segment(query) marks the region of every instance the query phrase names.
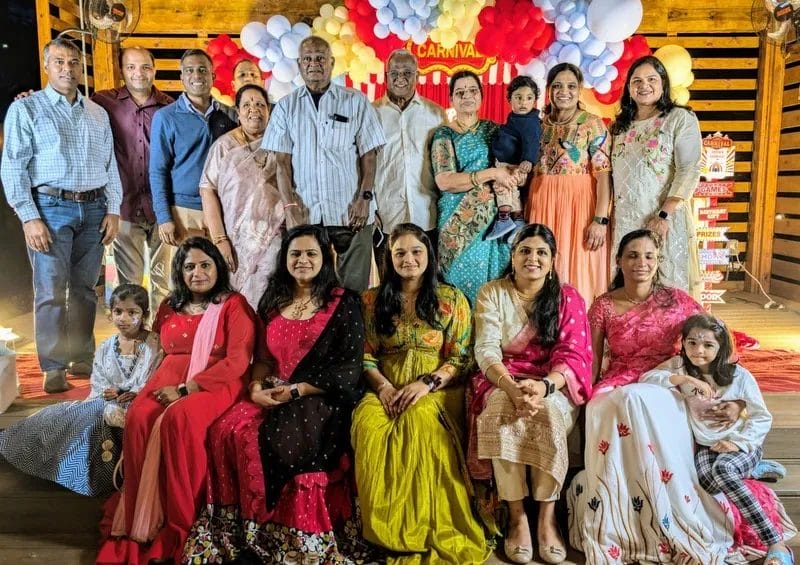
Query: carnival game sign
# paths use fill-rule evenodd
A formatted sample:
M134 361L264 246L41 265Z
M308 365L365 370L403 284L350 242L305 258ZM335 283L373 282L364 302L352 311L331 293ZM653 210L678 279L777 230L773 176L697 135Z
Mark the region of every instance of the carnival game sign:
M716 271L712 270L710 271L705 271L701 272L701 279L704 284L717 284L721 283L724 279L724 273L721 271Z
M696 229L696 234L698 239L706 241L715 241L722 242L729 241L725 234L730 228L726 226L711 226L709 227L701 227Z
M724 181L714 181L710 182L706 181L699 181L694 193L694 197L715 198L732 198L734 195L734 180L726 180Z
M701 207L698 211L698 216L701 221L724 221L728 219L728 212L727 208L721 207Z
M699 249L699 260L701 264L708 265L729 265L729 251L726 247L720 249Z
M717 132L703 138L700 165L700 175L707 181L715 181L734 177L735 152L735 146L730 138L726 135Z
M430 39L421 45L416 45L410 40L405 47L414 54L418 60L418 69L420 74L424 75L436 71L442 72L450 76L457 72L464 70L472 71L480 76L486 72L497 61L496 57L488 57L479 52L473 43L465 42L457 42L454 47L447 48L440 44L434 43Z
M701 302L705 304L724 304L725 302L722 298L722 296L726 291L722 289L717 290L711 289L701 290Z

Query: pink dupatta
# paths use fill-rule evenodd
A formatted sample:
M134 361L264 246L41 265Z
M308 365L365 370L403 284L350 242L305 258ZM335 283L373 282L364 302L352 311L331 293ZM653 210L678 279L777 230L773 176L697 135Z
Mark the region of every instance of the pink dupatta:
M162 420L167 410L182 399L180 398L167 406L162 413L155 421L148 440L143 468L134 513L133 522L128 533L129 538L140 543L146 543L154 539L163 524L164 518L159 486L159 475L161 460L161 447L160 432ZM206 369L212 351L224 300L217 304L210 302L200 321L194 339L186 383L191 382L197 374ZM114 516L111 535L126 535L124 496L121 496Z

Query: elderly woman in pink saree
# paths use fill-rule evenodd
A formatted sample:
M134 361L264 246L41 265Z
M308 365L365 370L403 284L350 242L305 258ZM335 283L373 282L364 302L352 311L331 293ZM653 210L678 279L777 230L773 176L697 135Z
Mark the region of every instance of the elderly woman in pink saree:
M231 273L231 286L243 295L255 310L276 262L281 240L281 226L284 220L284 209L277 191L275 158L273 153L263 151L260 147L269 116L267 94L261 86L250 84L242 87L235 96L240 126L218 139L210 149L199 185L205 221L214 243L223 255Z
M537 533L540 558L549 563L561 563L566 557L566 549L556 526L554 509L566 476L568 465L567 437L576 422L579 406L587 401L591 393L591 346L584 302L576 289L560 283L554 268L555 240L550 229L538 223L524 227L515 238L511 251L511 271L509 275L485 284L478 293L475 317L476 322L475 357L481 371L472 378L469 396L469 439L468 466L473 479L484 480L494 478L499 498L509 504L509 525L505 542L505 555L515 563L529 563L533 552L529 525L522 501L528 496L527 478L530 474L534 500L539 504Z
M586 410L585 470L575 477L568 493L570 544L585 552L587 564L662 562L711 565L737 562L740 556L732 554L734 526L732 514L700 487L694 465L694 443L682 399L670 390L638 382L641 375L677 353L684 320L703 309L686 292L659 283L660 237L649 230L635 230L622 238L617 255L618 271L610 291L596 299L589 312L595 356L593 366L595 376L594 395ZM730 401L720 413L720 422L738 419L739 404ZM604 344L607 348L607 366L602 366Z

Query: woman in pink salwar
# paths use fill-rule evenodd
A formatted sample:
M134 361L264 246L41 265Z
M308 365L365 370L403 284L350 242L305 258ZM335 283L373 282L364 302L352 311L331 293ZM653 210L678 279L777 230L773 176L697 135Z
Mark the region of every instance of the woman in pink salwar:
M711 565L724 563L733 544L733 520L720 504L700 487L693 462L694 443L682 399L672 391L649 384L637 384L639 376L679 352L682 325L688 317L702 311L701 306L682 290L663 286L659 281L660 237L650 230L635 230L622 238L617 255L618 270L610 291L596 299L589 312L595 356L593 366L596 381L593 397L586 410L585 472L578 474L571 484L567 499L570 512L570 544L585 552L587 564L658 562ZM738 416L739 407L734 401L727 408ZM607 349L607 366L602 366L604 345ZM724 410L719 419L728 421Z
M259 85L250 84L242 87L235 96L240 126L219 138L210 149L199 186L204 216L212 240L224 257L230 271L230 281L233 288L243 295L255 310L277 262L277 257L281 242L281 226L284 220L284 210L276 186L276 161L273 153L262 150L260 146L269 118L267 94Z
M532 223L521 230L512 244L510 274L483 286L478 293L475 317L476 322L475 357L481 371L472 378L469 396L469 443L468 464L473 479L484 480L494 478L499 498L509 504L509 524L505 542L505 553L514 563L528 563L533 554L529 523L522 502L528 495L527 478L530 474L534 500L538 501L538 545L540 558L549 563L561 563L566 557L566 549L556 526L554 510L567 472L568 462L567 437L576 422L579 406L587 401L591 392L591 349L584 301L576 289L560 283L552 261L556 253L555 239L548 227Z

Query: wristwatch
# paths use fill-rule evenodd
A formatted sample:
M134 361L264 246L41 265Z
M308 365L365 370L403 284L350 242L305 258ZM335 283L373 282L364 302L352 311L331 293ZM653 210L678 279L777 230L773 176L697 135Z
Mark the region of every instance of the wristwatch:
M184 383L180 383L182 384L177 385L177 390L179 394L180 397L184 397L189 395L188 387Z
M609 218L607 217L597 216L593 216L593 221L601 225L608 225L609 223Z
M298 386L298 384L294 383L289 386L291 400L296 400L300 398L301 396Z
M545 392L544 397L548 397L549 396L555 392L555 384L547 378L544 378L540 381L545 385L546 389Z
M434 390L438 387L441 382L441 378L430 373L427 373L420 378L421 382L422 382L428 386L430 391Z
M373 200L375 194L371 191L362 191L360 194L361 198L365 200L369 201Z
M661 209L658 213L658 217L661 219L666 220L668 219L669 215L666 211L662 210Z

